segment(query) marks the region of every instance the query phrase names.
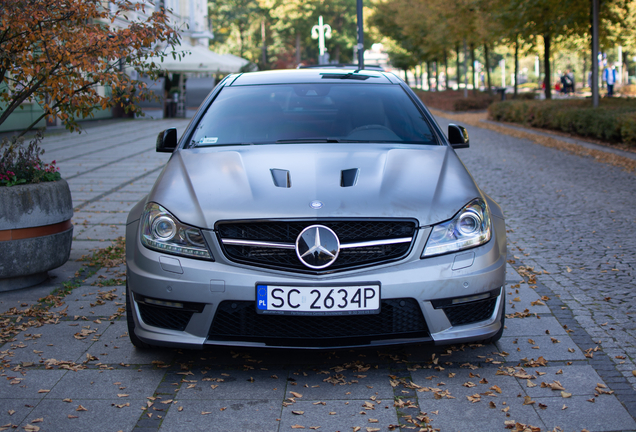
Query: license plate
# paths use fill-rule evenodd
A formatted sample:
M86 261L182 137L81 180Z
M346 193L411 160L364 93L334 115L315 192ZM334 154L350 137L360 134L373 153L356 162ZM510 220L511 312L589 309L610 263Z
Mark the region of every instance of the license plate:
M380 305L380 285L374 284L351 286L317 287L285 286L260 284L256 286L257 296L257 312L265 314L310 315L338 315L371 314L379 313Z

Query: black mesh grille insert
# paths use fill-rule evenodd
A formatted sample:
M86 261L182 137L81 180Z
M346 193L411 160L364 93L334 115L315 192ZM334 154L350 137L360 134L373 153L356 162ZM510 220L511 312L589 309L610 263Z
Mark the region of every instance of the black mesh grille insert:
M442 308L453 326L473 323L486 320L492 317L496 305L497 297L492 297L488 299L452 306Z
M219 306L209 333L209 339L219 341L227 340L238 341L261 342L271 345L292 346L317 346L362 345L367 344L372 340L401 338L428 337L429 333L419 305L415 299L407 298L403 299L386 299L381 301L381 313L372 315L320 316L263 315L256 312L254 301L224 301Z
M151 305L143 303L138 303L138 305L142 320L149 325L161 328L182 331L186 328L193 314L193 311L188 311Z
M337 235L341 244L366 241L394 239L415 236L416 224L412 221L366 221L287 221L221 222L216 227L221 239L231 239L274 242L294 244L301 231L308 226L318 224L331 228ZM258 266L279 268L303 272L320 273L304 266L299 260L294 250L252 246L223 245L224 254L231 260ZM323 271L341 270L399 259L407 255L412 243L398 243L387 245L342 249L335 263Z

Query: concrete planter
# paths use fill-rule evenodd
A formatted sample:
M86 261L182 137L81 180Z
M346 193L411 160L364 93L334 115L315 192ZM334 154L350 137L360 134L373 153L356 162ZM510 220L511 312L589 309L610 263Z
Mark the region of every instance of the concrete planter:
M71 220L73 213L73 206L69 186L65 180L7 187L0 187L0 292L18 289L35 285L47 279L47 271L63 265L69 258L71 247L73 231Z

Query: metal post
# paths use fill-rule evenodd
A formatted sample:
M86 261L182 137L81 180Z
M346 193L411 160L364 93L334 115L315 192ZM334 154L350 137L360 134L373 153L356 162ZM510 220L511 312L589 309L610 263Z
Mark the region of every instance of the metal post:
M358 34L358 65L359 69L364 69L364 43L363 20L363 0L357 0L357 12Z
M592 80L591 85L593 104L594 108L599 106L599 91L598 87L599 75L598 61L599 39L599 0L592 0L592 51Z

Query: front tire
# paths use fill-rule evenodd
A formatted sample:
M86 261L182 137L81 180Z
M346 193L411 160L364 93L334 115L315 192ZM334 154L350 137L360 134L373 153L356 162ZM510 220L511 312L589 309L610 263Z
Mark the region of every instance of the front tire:
M136 348L141 349L147 349L151 347L150 345L142 341L135 333L135 329L136 325L133 316L133 310L131 296L131 292L126 284L126 316L128 332L129 337L131 342Z

